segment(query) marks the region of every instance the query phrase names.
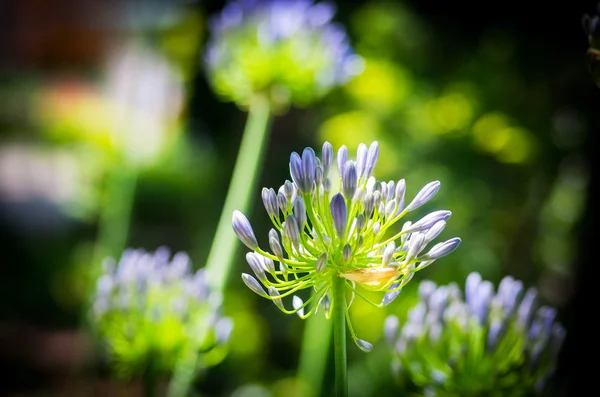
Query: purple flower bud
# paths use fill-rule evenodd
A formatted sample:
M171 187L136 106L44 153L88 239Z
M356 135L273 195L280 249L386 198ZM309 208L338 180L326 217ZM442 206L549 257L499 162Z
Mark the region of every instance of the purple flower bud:
M437 287L435 283L429 280L425 280L420 283L418 290L419 298L424 301L428 301L431 295L433 294Z
M442 287L437 288L430 297L428 301L428 306L430 313L434 312L436 317L441 318L441 317L446 306L448 301L448 289L444 286L440 286Z
M384 336L386 340L389 344L393 344L396 340L400 323L398 317L394 315L390 315L385 319L384 326Z
M430 200L437 192L440 187L440 181L435 181L429 183L423 187L420 191L406 208L407 211L412 211L420 207Z
M415 233L417 234L412 234L409 242L409 246L404 262L408 263L414 259L424 247L424 234L420 233Z
M549 342L549 347L552 355L556 358L566 336L566 332L563 326L558 323L554 323L552 326L551 334Z
M520 325L524 327L528 327L533 317L536 308L537 300L537 290L534 288L529 288L526 293L517 310L517 319Z
M290 173L293 181L300 190L300 186L303 182L303 167L302 160L299 154L293 151L290 157Z
M395 195L395 200L398 204L398 209L396 214L397 214L401 213L404 209L405 197L406 183L404 179L400 179L402 180L399 180L396 186Z
M351 257L352 257L352 249L350 245L346 243L342 251L342 258L345 263L349 262Z
M294 199L296 195L296 188L294 184L288 180L287 179L284 183L283 188L283 192L288 202L293 202Z
M258 244L252 228L247 218L239 211L235 210L232 216L232 223L233 229L237 236L248 248L253 250L257 248Z
M468 276L466 280L465 287L465 293L466 303L469 305L473 305L480 282L481 283L482 279L479 273L475 272L471 272Z
M277 217L279 208L278 206L277 195L274 189L263 188L261 194L264 205L267 212L270 217Z
M393 256L395 249L395 243L396 242L392 241L385 248L382 257L382 266L386 267L387 266L388 266Z
M379 156L379 149L378 142L374 141L370 146L368 150L366 163L364 172L363 176L368 178L372 175Z
M446 221L440 221L436 223L426 232L425 237L425 239L428 243L432 241L442 232L446 225Z
M279 261L283 261L283 251L281 246L279 240L272 237L270 238L269 239L269 244L271 249L273 253L279 260Z
M451 239L441 243L434 245L428 253L421 257L424 260L438 259L451 253L460 245L461 239L457 237Z
M350 160L345 163L343 174L342 172L342 191L345 197L350 200L352 199L356 191L357 185L357 176L355 162Z
M321 254L317 260L316 265L316 272L320 272L324 270L327 265L327 261L328 257L326 252L325 252Z
M268 297L267 293L264 290L256 279L252 276L248 274L244 273L242 273L242 279L248 288L260 296L264 297Z
M383 297L381 303L384 307L388 305L394 300L398 297L401 292L401 288L395 291L387 292L386 292ZM390 289L394 289L398 288L400 284L398 283L394 283L390 288Z
M225 343L229 340L231 334L234 326L233 321L229 318L220 318L215 325L215 333L216 343L221 345Z
M357 150L356 161L356 166L357 174L358 178L362 178L366 167L367 155L368 148L367 147L364 143L360 143Z
M253 252L246 253L246 259L249 265L255 274L262 283L266 284L268 281L265 274L262 261L260 255Z
M366 222L365 215L362 213L355 218L355 227L357 234L360 234L363 230L366 224Z
M275 272L275 267L274 262L271 258L267 257L265 257L261 255L261 258L263 262L265 271L266 271L272 274Z
M320 304L322 308L325 313L325 317L328 319L330 318L331 312L331 306L329 297L326 295L321 299Z
M443 210L439 210L430 213L426 215L418 221L411 225L406 231L413 232L427 230L440 221L445 221L449 219L452 215L451 211Z
M373 348L373 345L370 343L364 340L360 339L357 338L355 342L356 342L357 346L363 351L367 353L371 352Z
M289 215L286 219L285 224L283 230L285 234L293 243L295 248L299 250L300 243L300 239L298 223L296 217L293 215Z
M501 335L504 330L504 323L500 320L494 318L491 322L488 332L487 339L487 347L490 352L495 350L499 339L500 339Z
M481 281L477 289L476 294L471 305L470 304L471 313L476 316L482 325L486 320L489 310L490 303L494 293L492 283L488 281Z
M347 215L346 204L343 195L340 193L336 193L333 197L330 203L330 209L334 223L335 229L339 238L342 239L344 238L347 220Z
M387 184L386 198L388 202L392 200L395 196L395 183L393 180L389 180Z
M287 213L288 203L288 199L287 199L285 194L283 191L279 191L278 196L277 194L278 203L280 210L285 214Z
M298 315L300 316L304 316L304 308L302 308L303 304L304 304L303 300L299 297L295 295L294 294L292 301L292 305L294 309L295 310L296 310Z
M557 314L556 309L547 306L543 306L538 309L537 315L543 323L543 327L545 335L548 336L550 335L552 323L553 323L555 319Z
M367 192L365 196L364 202L364 211L366 218L370 218L372 216L374 208L374 198L373 193L369 192Z
M348 150L346 146L342 145L338 151L337 155L337 159L338 171L341 177L342 174L343 176L343 172L344 166L345 164L348 159Z
M395 212L396 204L395 199L392 199L388 201L385 207L385 215L387 219L391 219L393 216Z
M293 211L298 223L299 232L303 232L304 229L307 223L307 216L306 211L305 204L302 198L298 196L294 203Z
M315 183L316 173L316 156L314 151L312 148L306 147L303 152L301 162L302 160L302 173L301 182L299 185L298 181L295 181L297 186L300 191L304 193L308 193L312 192Z
M281 310L284 311L285 309L283 305L283 303L280 297L279 291L274 287L273 286L269 286L268 288L268 292L271 297L276 299L273 299L274 304Z
M323 144L321 156L324 176L327 177L329 174L333 159L333 149L332 145L328 142L326 142Z
M326 177L323 182L323 187L325 194L329 195L332 189L332 183L330 178L328 177Z
M324 174L323 169L321 165L317 165L315 175L315 182L316 186L321 186L323 182L324 176ZM318 163L318 159L317 157L317 161Z

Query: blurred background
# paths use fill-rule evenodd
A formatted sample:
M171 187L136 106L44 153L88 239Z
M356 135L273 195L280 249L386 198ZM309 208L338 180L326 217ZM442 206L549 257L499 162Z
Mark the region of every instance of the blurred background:
M81 313L87 299L90 263L107 255L117 255L126 246L154 250L161 245L188 252L196 269L203 266L220 215L247 114L233 104L221 102L209 86L201 60L208 35L207 18L223 9L223 1L11 0L0 3L0 352L1 394L14 396L136 395L136 383L120 383L111 377L93 342L80 331ZM462 237L460 249L414 277L462 284L472 270L495 282L509 274L538 289L545 302L556 307L568 333L556 380L564 392L582 377L575 354L586 330L578 325L591 292L585 272L595 264L591 252L592 209L593 153L600 123L599 94L585 68L587 43L580 22L583 14L595 11L595 1L569 2L555 8L526 9L516 0L476 5L466 2L405 1L337 2L336 20L345 25L355 51L366 61L363 73L310 107L293 109L275 119L259 184L277 189L289 176L289 153L330 140L335 149L345 143L353 154L360 142L380 141L381 155L375 173L382 180L406 178L409 198L431 179L443 182L439 195L421 211L448 209L454 212L444 235ZM241 253L226 294L225 311L236 322L227 359L198 380L195 388L205 396L303 395L295 380L304 322L293 316L282 316L275 306L246 289L237 275L247 266ZM404 315L417 296L412 282L395 302L384 310L374 310L358 299L351 309L357 333L376 345L371 354L349 349L350 389L358 396L401 395L402 387L390 374L388 346L379 342L386 314ZM270 227L257 191L252 219L257 236L266 236ZM333 389L332 372L326 375L325 393Z

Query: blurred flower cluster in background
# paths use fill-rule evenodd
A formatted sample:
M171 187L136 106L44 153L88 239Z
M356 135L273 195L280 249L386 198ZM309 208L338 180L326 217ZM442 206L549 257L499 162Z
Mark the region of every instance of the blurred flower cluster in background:
M298 372L306 323L293 316L282 316L275 305L251 292L238 275L249 270L243 252L237 253L231 279L222 293L208 294L203 271L228 188L249 107L257 94L265 96L275 116L257 187L249 195L259 198L263 186L277 186L290 177L290 153L327 142L356 154L362 142L378 142L379 159L374 173L380 181L405 179L406 196L412 198L432 179L442 182L435 199L411 214L413 222L442 207L453 212L443 235L461 237L460 249L416 274L389 305L375 310L363 299L354 300L348 312L355 333L373 345L371 353L348 349L349 392L351 396L392 396L458 391L444 383L450 375L445 363L422 373L410 366L417 362L447 359L430 339L451 349L471 336L460 329L473 306L468 282L485 285L490 314L474 327L481 331L468 348L484 349L481 371L495 365L508 365L517 354L500 335L494 343L486 339L501 321L502 334L535 355L534 332L545 342L543 354L551 355L549 334L569 345L572 300L580 290L575 280L583 257L580 240L593 178L589 142L600 125L594 63L586 65L597 49L598 16L594 16L595 5L567 4L542 18L515 1L495 5L494 15L473 19L471 5L416 0L343 2L258 0L206 1L116 0L71 2L22 0L0 4L0 244L2 251L0 286L0 371L7 376L0 389L11 396L139 395L149 362L186 379L195 395L250 397L310 396L309 386ZM258 198L245 213L263 247L273 223ZM523 305L533 287L543 309L523 324L502 305ZM555 379L549 377L545 396L561 395L568 383L562 368L572 364L558 360ZM326 344L321 395L330 396L333 389L333 358ZM128 326L144 348L119 340ZM444 294L445 307L432 308L429 294ZM543 374L511 381L532 388ZM381 291L359 290L366 298L381 302ZM121 372L111 367L110 350L121 358ZM395 324L399 328L387 344L385 334ZM106 258L114 258L115 270L101 265ZM432 309L440 323L428 324ZM194 375L185 365L192 356ZM206 327L206 334L188 327ZM334 165L335 181L342 176ZM515 301L501 301L508 293Z

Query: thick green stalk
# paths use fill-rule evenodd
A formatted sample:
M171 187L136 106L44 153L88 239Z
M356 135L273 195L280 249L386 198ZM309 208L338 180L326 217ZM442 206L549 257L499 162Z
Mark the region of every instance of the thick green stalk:
M329 351L331 338L331 329L332 321L328 320L323 314L318 314L312 316L306 320L299 362L298 378L307 383L310 390L310 395L317 397L321 395L321 391L327 360L327 356Z
M333 291L333 303L332 312L334 343L335 371L335 377L336 397L347 397L348 393L347 372L346 327L346 318L345 314L346 306L346 301L345 280L337 275L332 276L334 278L332 287Z
M206 267L207 277L213 289L222 293L224 289L239 246L237 239L232 230L231 221L233 211L238 210L244 213L248 212L252 202L251 198L256 194L255 188L257 177L270 129L271 120L269 104L265 97L256 97L250 107L247 121L233 173L214 239L207 258Z

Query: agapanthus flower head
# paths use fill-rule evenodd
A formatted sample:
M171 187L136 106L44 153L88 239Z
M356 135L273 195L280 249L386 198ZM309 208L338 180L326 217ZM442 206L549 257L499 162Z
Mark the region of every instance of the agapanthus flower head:
M197 352L199 369L215 365L223 359L226 352L226 346L233 324L231 320L221 315L221 298L211 292L202 269L192 274L188 256L182 252L176 254L171 258L168 248L162 247L151 253L141 250L127 249L117 263L110 258L103 263L104 273L98 280L90 315L91 327L107 347L118 373L123 376L130 376L144 371L147 365L153 365L154 370L166 372L172 371L180 358Z
M261 95L270 99L273 109L285 108L290 102L302 106L322 96L335 86L341 84L362 71L362 59L352 52L344 27L331 21L336 10L330 2L315 3L311 0L232 0L210 22L210 38L206 46L205 63L209 79L217 94L226 100L245 106L249 104L254 96Z
M335 159L332 144L325 142L319 159L312 148L305 148L302 154L292 153L289 164L291 176L279 189L263 188L262 197L265 208L274 226L268 234L269 252L260 247L248 219L238 211L233 212L233 229L241 241L252 251L245 256L255 276L243 273L242 278L246 285L257 294L271 300L285 313L297 313L302 319L311 316L321 306L328 317L333 305L331 290L334 281L342 277L348 290L376 306L384 306L392 302L415 273L456 249L460 242L458 237L436 244L425 252L425 247L442 232L451 213L445 210L434 211L415 222L405 221L402 227L396 227L406 214L422 206L436 194L440 186L438 180L428 184L405 206L406 181L376 181L373 173L379 154L378 142L374 142L368 147L364 144L359 144L355 159L349 159L346 145L340 148ZM357 285L367 289L384 292L382 301L376 304L363 295ZM349 321L351 336L360 348L367 351L371 349L371 344L357 338ZM297 294L304 289L313 291L312 295L305 301ZM283 303L286 298L291 298L292 308ZM333 167L337 167L340 177L334 176ZM339 191L333 187L339 182Z
M523 283L508 276L502 279L496 292L491 282L483 280L478 273L471 273L466 280L464 296L458 286L454 283L439 287L430 280L422 281L419 287L419 302L409 311L405 324L401 327L397 316L389 316L385 323L385 337L393 347L395 360L393 367L398 368L418 386L427 389L429 396L517 396L532 395L542 390L553 370L559 350L565 336L565 329L555 320L556 310L547 306L539 306L537 302L537 292L535 288L524 290Z

